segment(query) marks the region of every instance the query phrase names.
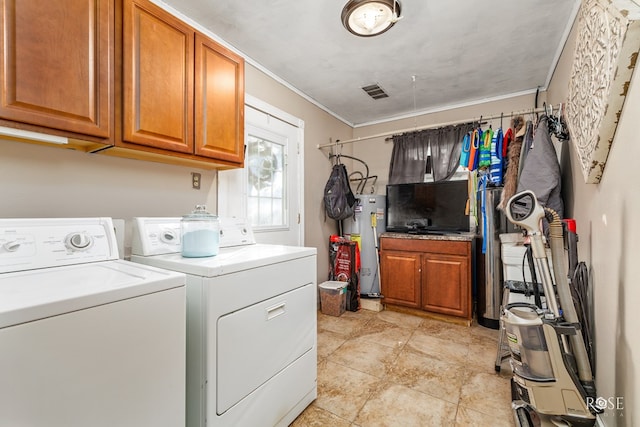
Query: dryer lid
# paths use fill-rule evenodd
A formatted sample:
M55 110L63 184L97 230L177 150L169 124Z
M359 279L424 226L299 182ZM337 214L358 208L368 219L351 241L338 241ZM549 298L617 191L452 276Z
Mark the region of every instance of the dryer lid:
M317 248L264 244L253 244L249 245L221 248L217 256L198 258L184 258L178 253L150 256L142 256L132 255L131 260L137 262L161 268L201 277L215 277L284 262L294 259L317 255Z

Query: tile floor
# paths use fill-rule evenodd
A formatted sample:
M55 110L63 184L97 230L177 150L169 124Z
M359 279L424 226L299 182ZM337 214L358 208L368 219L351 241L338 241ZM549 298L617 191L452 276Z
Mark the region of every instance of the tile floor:
M424 426L489 427L514 426L510 405L510 382L511 371L506 360L499 374L494 370L498 332L475 324L469 327L388 310L377 312L362 310L356 312L347 312L338 318L318 313L318 398L292 423L291 427L315 427Z

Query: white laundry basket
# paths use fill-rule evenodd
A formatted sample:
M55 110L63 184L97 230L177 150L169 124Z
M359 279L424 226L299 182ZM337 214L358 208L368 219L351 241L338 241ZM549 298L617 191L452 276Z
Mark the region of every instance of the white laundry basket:
M319 284L321 308L321 313L334 316L340 316L346 311L346 295L348 282L334 281L327 281Z

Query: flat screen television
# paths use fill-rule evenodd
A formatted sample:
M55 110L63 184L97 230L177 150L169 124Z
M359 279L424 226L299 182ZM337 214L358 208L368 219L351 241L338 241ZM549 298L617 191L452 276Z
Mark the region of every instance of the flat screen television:
M454 180L436 182L387 185L387 198L386 209L387 231L396 232L422 234L449 232L470 232L470 225L469 216L465 213L468 197L468 180Z

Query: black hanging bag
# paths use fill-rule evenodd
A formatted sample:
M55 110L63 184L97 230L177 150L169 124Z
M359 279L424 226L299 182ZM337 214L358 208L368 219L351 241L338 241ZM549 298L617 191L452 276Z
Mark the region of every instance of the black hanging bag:
M340 221L353 216L356 199L351 190L348 176L346 168L343 164L339 163L333 166L331 174L325 186L323 198L326 216L335 220Z

